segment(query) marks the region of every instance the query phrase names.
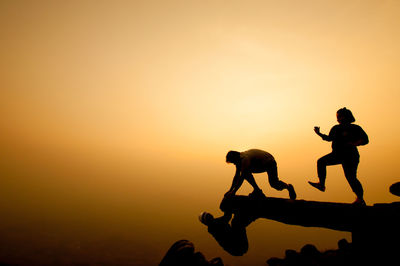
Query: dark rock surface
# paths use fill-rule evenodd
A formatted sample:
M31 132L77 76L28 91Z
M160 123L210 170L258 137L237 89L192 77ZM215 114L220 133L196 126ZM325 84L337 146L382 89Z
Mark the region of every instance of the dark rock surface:
M321 252L314 246L310 244L306 245L298 252L294 250L286 250L284 258L271 258L266 262L271 266L324 265L400 265L400 260L398 254L400 250L400 202L375 204L371 206L357 205L352 204L298 200L292 200L276 198L241 196L230 196L223 199L219 207L224 213L223 217L215 218L210 214L203 211L200 221L208 227L208 231L226 251L235 256L240 256L246 253L248 249L248 241L245 227L260 218L270 219L291 225L298 225L308 227L319 227L342 231L352 232L352 243L348 243L345 239L338 241L338 250L329 250ZM179 240L171 247L161 262L159 266L172 265L223 265L222 259L218 258L207 261L202 253L194 252L194 247L192 243L186 240ZM400 196L400 182L393 184L390 188L391 193Z
M240 256L246 253L249 246L245 227L260 218L270 219L291 225L298 225L308 227L319 227L342 231L352 232L352 251L354 256L365 263L373 261L377 263L385 262L390 263L397 259L396 255L400 248L400 202L375 204L371 206L341 203L283 199L279 198L242 196L237 195L223 198L219 208L224 212L224 216L203 222L208 228L209 232L226 251L235 256ZM303 257L308 254L316 256L317 250L307 245L301 253ZM340 245L349 246L343 240ZM281 259L276 259L273 263L277 263Z
M208 261L203 254L199 252L195 252L194 244L187 240L179 240L172 245L162 260L159 265L162 266L209 266L207 265L223 266L222 258L214 258Z
M321 253L314 245L308 244L306 245L298 252L294 250L286 250L284 258L271 258L266 261L269 266L295 266L312 265L319 266L348 265L359 265L354 254L353 246L344 239L339 241L337 250L328 250Z
M395 210L400 210L400 206L396 203L390 204L379 204L375 206L363 206L343 203L325 202L298 200L293 200L269 197L255 198L244 196L235 196L228 198L224 198L220 205L220 209L225 212L229 212L239 216L244 216L256 218L264 218L278 221L286 224L297 225L308 227L318 227L327 228L335 230L352 232L356 228L362 223L375 221L378 222L383 219L388 220L399 218Z

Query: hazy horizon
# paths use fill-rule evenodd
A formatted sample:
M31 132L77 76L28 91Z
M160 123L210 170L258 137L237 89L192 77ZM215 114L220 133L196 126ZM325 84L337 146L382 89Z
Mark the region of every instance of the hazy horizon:
M320 249L336 248L339 238L351 239L350 234L321 229L296 227L260 219L248 227L249 252L242 257L233 257L221 249L197 218L199 213L205 210L217 215L220 201L232 182L235 167L225 163L226 152L232 150L263 149L273 154L277 161L280 179L294 185L299 199L335 202L352 202L355 198L340 166L328 167L327 191L323 194L309 186L306 181L316 178L316 159L330 152L330 143L322 141L312 130L318 125L325 134L337 123L335 113L339 108L346 107L352 110L357 122L369 135L370 143L359 148L361 159L357 175L364 187L366 204L399 201L389 190L389 185L399 181L398 156L400 149L399 102L400 36L400 2L394 1L167 1L94 1L60 2L1 1L0 6L1 59L0 186L1 236L0 261L27 264L37 263L64 265L77 263L125 265L129 263L143 265L158 263L171 244L180 239L188 239L208 258L219 256L229 265L262 265L271 256L283 256L285 249L300 249L304 244L313 243ZM288 198L287 191L278 192L269 186L266 174L257 174L255 179L267 196ZM250 193L250 187L246 183L238 194Z

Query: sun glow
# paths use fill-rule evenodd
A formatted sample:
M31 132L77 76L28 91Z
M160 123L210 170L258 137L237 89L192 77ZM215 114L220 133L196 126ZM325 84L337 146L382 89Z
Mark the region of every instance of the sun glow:
M352 110L357 120L370 137L370 144L360 148L361 158L359 174L368 204L395 201L396 197L388 193L388 187L399 179L398 156L400 149L399 99L400 39L400 1L262 1L89 1L38 3L31 1L0 1L1 62L0 123L0 175L0 209L13 229L15 221L42 221L64 224L66 228L83 217L81 223L92 229L93 220L99 223L99 228L120 228L120 223L125 223L126 234L143 242L152 234L168 244L176 232L184 228L198 237L201 233L192 228L193 219L199 210L214 209L217 213L219 200L231 183L234 172L233 166L224 164L227 150L265 149L277 158L280 177L294 185L300 199L347 202L354 201L354 196L339 166L328 167L327 192L321 193L310 188L306 181L316 176L316 159L330 151L330 144L323 141L313 133L313 126L320 126L322 132L327 133L336 122L335 112L344 106ZM284 197L282 193L269 188L264 174L259 174L256 180L270 196ZM298 241L286 232L283 243L268 246L283 251L284 240ZM203 249L213 252L218 249L204 240ZM261 224L260 228L267 236L273 225ZM253 238L263 247L265 239L258 234ZM318 232L299 232L321 238ZM153 242L143 245L140 241L139 247L153 247ZM245 183L241 194L249 189Z

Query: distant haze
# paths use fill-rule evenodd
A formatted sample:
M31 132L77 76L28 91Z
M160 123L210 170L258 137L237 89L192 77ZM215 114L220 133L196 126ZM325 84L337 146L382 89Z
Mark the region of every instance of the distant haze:
M339 238L351 239L350 234L320 229L289 226L266 220L257 221L248 228L250 248L248 254L236 259L223 251L195 216L203 210L220 215L219 202L233 181L234 167L225 163L226 152L230 150L264 149L276 157L280 179L294 185L299 199L325 201L352 202L355 198L340 166L329 166L325 194L307 185L307 180L316 180L316 160L331 150L330 143L322 141L312 130L318 125L325 134L337 123L335 114L339 108L348 107L370 138L370 144L359 148L361 158L358 175L364 187L366 204L397 201L389 192L389 185L400 180L399 162L400 144L399 102L400 96L400 1L159 1L1 1L0 6L0 86L0 213L0 263L69 265L78 263L124 265L145 265L158 263L171 244L180 239L189 239L208 258L219 256L230 265L263 265L270 256L283 256L286 248L298 249L306 243L314 243L319 249L336 248ZM256 174L256 180L266 195L288 198L287 191L278 192L269 186L266 174ZM252 190L246 183L238 193L245 194Z

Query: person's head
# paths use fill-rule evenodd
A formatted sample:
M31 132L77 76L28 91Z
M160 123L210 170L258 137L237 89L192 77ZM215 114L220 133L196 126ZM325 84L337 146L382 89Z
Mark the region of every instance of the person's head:
M340 124L347 123L351 123L355 122L355 119L351 111L345 107L338 110L336 116L337 114L337 120L339 123Z
M232 163L237 164L235 163L239 162L240 158L240 152L234 151L229 151L226 156L226 162L228 163Z

